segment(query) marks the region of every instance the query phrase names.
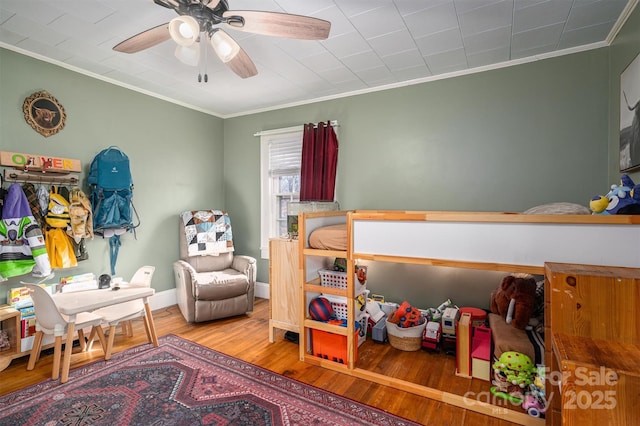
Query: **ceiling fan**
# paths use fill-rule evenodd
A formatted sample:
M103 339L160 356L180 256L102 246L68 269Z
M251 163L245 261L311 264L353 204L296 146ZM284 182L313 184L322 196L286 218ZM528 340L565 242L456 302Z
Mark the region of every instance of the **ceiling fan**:
M331 24L327 21L311 17L284 13L261 11L230 11L227 0L152 0L158 5L174 10L179 16L170 21L144 31L125 40L113 47L115 51L126 53L135 53L154 46L171 38L177 43L176 55L181 61L194 65L200 64L200 54L206 55L206 41L210 44L221 61L242 78L252 77L258 73L254 63L236 41L219 26L226 26L235 30L264 35L297 39L322 40L328 37ZM203 80L207 81L207 75L205 71ZM197 78L201 82L201 74Z

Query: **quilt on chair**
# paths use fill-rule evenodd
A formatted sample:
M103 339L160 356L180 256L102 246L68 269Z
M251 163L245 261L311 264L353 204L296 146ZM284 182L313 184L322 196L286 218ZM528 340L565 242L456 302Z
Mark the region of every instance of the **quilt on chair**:
M228 215L225 211L219 210L199 210L195 211L186 211L181 214L181 218L184 225L184 229L189 256L195 256L216 255L234 251L231 223Z

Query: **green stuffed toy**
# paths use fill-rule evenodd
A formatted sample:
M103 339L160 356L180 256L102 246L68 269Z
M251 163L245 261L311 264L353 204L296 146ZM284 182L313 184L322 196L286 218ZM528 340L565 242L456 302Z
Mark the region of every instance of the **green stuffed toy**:
M511 397L520 398L524 397L524 389L534 382L536 376L537 370L530 357L522 353L511 351L503 353L497 361L493 364L494 374L493 384L496 386L490 391L495 394L503 393Z

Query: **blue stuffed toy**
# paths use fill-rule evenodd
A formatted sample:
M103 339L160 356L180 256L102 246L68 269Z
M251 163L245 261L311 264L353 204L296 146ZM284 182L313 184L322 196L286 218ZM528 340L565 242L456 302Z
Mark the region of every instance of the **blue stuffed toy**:
M624 214L628 214L635 215L640 214L640 185L636 185L628 175L624 174L621 177L621 185L612 185L610 191L604 196L594 196L590 202L590 208L593 214L609 215Z

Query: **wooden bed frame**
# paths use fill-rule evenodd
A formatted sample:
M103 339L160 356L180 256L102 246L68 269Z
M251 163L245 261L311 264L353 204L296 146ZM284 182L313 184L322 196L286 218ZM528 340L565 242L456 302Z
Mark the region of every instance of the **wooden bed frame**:
M546 262L556 262L640 268L640 216L618 215L614 216L594 215L528 215L517 213L479 212L399 211L376 211L357 210L352 211L301 213L299 217L300 275L302 281L300 351L301 360L460 407L524 425L543 425L544 420L531 417L522 411L509 410L476 400L472 404L463 396L401 380L355 366L354 351L357 343L353 339L354 323L349 320L346 329L311 320L306 314L309 300L321 293L347 296L348 318L354 318L353 284L355 260L363 260L443 266L509 272L522 272L544 275ZM344 365L314 357L310 352L308 329L317 329L347 336L348 362ZM346 251L319 250L308 247L309 234L316 228L346 222L348 247ZM321 287L316 271L326 264L326 258L342 257L347 259L348 288L344 291Z

